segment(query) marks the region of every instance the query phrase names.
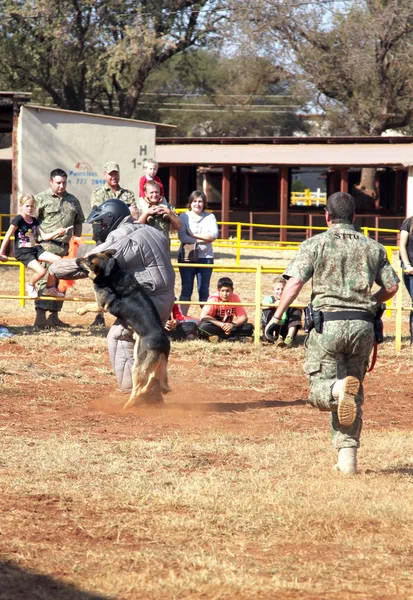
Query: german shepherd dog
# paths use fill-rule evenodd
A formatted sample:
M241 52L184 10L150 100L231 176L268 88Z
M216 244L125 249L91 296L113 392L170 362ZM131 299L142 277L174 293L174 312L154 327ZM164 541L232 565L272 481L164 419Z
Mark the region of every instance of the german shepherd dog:
M76 259L77 265L88 273L93 282L97 304L88 304L78 310L78 314L107 311L118 318L134 332L135 343L134 350L134 364L132 369L133 389L124 409L146 401L149 403L162 402L162 394L170 391L167 378L167 363L170 350L170 342L164 330L158 313L151 299L142 286L138 283L133 275L125 273L113 257L116 251L112 250L107 250L102 253L93 254L87 257Z

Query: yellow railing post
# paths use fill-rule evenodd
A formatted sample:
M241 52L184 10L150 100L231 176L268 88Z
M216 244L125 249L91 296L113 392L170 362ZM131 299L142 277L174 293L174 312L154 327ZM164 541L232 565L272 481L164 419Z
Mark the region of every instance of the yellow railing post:
M261 290L262 268L260 264L256 268L256 275L255 298L255 304L256 302L255 311L255 320L254 343L255 345L259 345L260 338L261 322Z
M369 237L369 228L367 227L363 227L361 228L363 232L363 234L367 237Z
M240 222L237 222L236 237L237 242L236 253L236 265L240 267L241 257L241 232L242 226Z
M395 347L396 351L401 351L402 323L402 297L403 287L404 286L400 285L396 297L396 318L395 341ZM402 270L400 267L398 270L398 276L402 282Z
M19 280L20 296L22 297L20 300L20 306L24 307L25 305L25 298L24 300L25 292L25 266L23 263L19 263L19 276L20 282Z

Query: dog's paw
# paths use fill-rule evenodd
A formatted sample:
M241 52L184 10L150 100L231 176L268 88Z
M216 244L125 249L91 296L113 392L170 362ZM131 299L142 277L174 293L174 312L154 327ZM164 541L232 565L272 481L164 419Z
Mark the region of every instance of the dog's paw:
M77 309L76 312L79 315L83 315L87 314L88 310L86 307L81 307Z

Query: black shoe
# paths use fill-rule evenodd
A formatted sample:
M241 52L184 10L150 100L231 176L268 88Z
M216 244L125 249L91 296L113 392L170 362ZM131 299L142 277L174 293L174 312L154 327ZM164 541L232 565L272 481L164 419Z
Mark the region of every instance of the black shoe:
M71 327L71 325L60 320L60 319L57 312L51 312L47 320L47 326L51 328L67 328Z

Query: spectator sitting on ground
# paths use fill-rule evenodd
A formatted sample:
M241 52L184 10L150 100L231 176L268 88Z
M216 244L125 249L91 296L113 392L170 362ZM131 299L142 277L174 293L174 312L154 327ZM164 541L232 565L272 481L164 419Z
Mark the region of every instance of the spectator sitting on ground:
M218 280L217 287L217 292L209 297L201 312L201 320L198 329L200 338L215 342L221 339L233 341L252 342L252 338L254 331L253 325L247 322L248 320L246 312L243 306L230 304L241 302L239 296L234 293L234 285L232 280L228 277L223 277ZM210 302L221 302L221 305L211 305Z
M165 323L165 329L167 334L170 339L176 341L193 340L198 337L198 320L183 315L180 310L178 305L175 304L173 308L171 318Z
M160 194L160 188L157 182L152 181L145 183L145 198L139 198L137 202L138 217L137 222L141 224L147 224L161 231L168 237L171 227L178 231L181 229L181 221L175 212L174 207L167 202Z
M139 196L145 199L145 184L148 182L153 181L157 182L160 188L160 196L163 197L164 195L164 189L161 180L157 175L158 167L158 163L153 159L149 159L145 161L144 167L145 173L140 179L139 184Z
M302 310L294 307L289 307L282 317L282 324L280 334L275 344L278 347L292 347L298 331L302 325ZM278 304L286 284L286 280L282 276L278 276L273 280L272 295L267 296L263 299L262 304ZM264 333L267 325L275 313L276 307L262 310L261 323L262 332L261 341L269 342Z

